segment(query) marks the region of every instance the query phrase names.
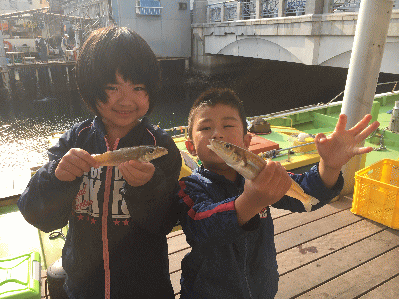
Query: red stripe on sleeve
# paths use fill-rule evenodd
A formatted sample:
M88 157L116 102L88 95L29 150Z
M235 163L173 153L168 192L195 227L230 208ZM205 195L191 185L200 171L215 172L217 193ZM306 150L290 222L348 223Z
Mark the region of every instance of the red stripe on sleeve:
M179 183L181 187L181 188L178 194L180 198L182 198L185 203L190 209L187 214L194 220L200 220L211 217L214 214L222 212L235 210L235 202L233 201L216 206L215 208L207 211L201 212L196 212L192 207L194 206L194 202L190 197L190 196L185 193L184 190L186 187L185 182L181 181Z

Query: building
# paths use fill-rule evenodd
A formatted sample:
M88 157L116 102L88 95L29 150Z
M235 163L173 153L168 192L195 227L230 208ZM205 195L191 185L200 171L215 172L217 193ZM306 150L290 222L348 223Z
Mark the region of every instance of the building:
M49 3L45 0L0 0L0 15L8 13L12 13L20 11L25 11L29 10L42 8L47 7L49 7Z
M94 28L105 26L112 24L127 27L135 31L143 37L149 44L157 56L163 58L189 58L191 55L191 31L190 4L189 0L82 0L73 0L63 2L62 6L64 15L90 18L96 20Z

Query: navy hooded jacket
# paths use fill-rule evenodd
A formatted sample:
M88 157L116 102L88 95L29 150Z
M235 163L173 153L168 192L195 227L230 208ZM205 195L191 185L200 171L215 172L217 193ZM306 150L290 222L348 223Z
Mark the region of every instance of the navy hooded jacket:
M180 188L178 195L183 212L181 219L182 225L187 241L192 247L191 252L184 257L182 263L181 288L181 299L219 299L234 298L247 299L274 298L278 288L278 276L275 245L274 240L274 228L269 208L265 209L241 227L238 223L235 207L235 199L243 192L245 180L240 174L236 182L229 181L224 177L201 167L188 177L181 179ZM300 175L290 174L293 179L298 182L305 192L319 199L320 203L312 207L312 211L321 207L339 194L343 186L343 178L341 174L335 186L330 189L326 188L319 175L317 164L310 171ZM294 212L305 212L304 206L299 200L285 196L272 206L278 208L287 209Z
M104 298L106 286L110 286L110 298L175 298L170 279L166 235L177 221L171 210L173 201L172 194L177 182L181 167L181 156L173 140L162 130L152 125L145 118L124 137L120 139L115 149L107 148L104 126L100 119L96 118L75 125L61 137L56 145L49 150L49 162L36 172L18 201L18 206L25 219L34 226L46 232L61 228L69 222L69 229L62 255L62 265L67 274L65 287L70 298ZM168 154L152 161L155 167L155 173L149 182L139 187L132 187L125 182L117 167L102 167L94 169L71 182L58 181L54 173L61 158L72 148L81 148L92 154L100 154L110 150L139 145L153 145L162 146L168 149Z

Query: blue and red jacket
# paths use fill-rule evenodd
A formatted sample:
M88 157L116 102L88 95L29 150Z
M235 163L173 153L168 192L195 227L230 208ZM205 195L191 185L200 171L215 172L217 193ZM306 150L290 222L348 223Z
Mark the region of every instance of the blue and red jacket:
M269 207L254 217L243 226L239 226L234 201L243 192L245 180L240 174L236 182L229 181L224 177L201 167L188 177L181 179L178 195L182 212L181 222L187 241L192 247L191 251L182 259L181 299L217 299L236 298L245 299L274 298L278 288L278 276L275 245L274 240L274 228ZM318 173L317 164L310 171L300 175L290 174L293 179L300 184L304 191L320 200L317 205L313 206L312 210L322 207L339 194L343 186L343 178L341 174L334 188L329 189L325 187ZM285 196L273 206L277 208L287 209L294 212L305 212L304 208L300 200Z
M62 254L62 265L68 276L64 286L70 298L152 298L175 298L170 279L166 235L176 223L177 215L173 211L173 193L176 186L181 167L181 156L173 140L162 130L150 124L146 117L124 137L117 141L112 149L106 142L104 125L100 119L96 118L75 125L61 137L56 145L49 150L49 162L36 172L18 201L18 206L25 219L34 226L46 232L61 228L69 222L69 228ZM72 148L81 148L92 154L100 154L110 150L139 145L153 145L162 146L168 149L168 154L152 161L155 167L155 173L149 182L139 187L132 187L125 182L117 167L102 167L94 169L71 182L58 181L54 173L61 158Z

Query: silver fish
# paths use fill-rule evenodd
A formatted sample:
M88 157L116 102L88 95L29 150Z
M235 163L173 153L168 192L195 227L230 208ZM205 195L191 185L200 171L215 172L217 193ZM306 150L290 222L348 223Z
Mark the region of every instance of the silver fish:
M118 150L112 151L97 155L92 155L97 162L102 166L116 166L127 161L133 160L137 160L141 162L148 162L152 160L160 157L167 154L168 152L166 148L155 146L138 146L134 147L122 148Z
M245 149L229 143L219 140L210 140L209 148L225 161L227 165L233 168L245 178L251 180L257 177L257 176L266 164L263 158ZM311 211L312 206L320 202L319 200L305 193L298 183L293 180L291 186L286 195L300 200L303 204L307 212Z

